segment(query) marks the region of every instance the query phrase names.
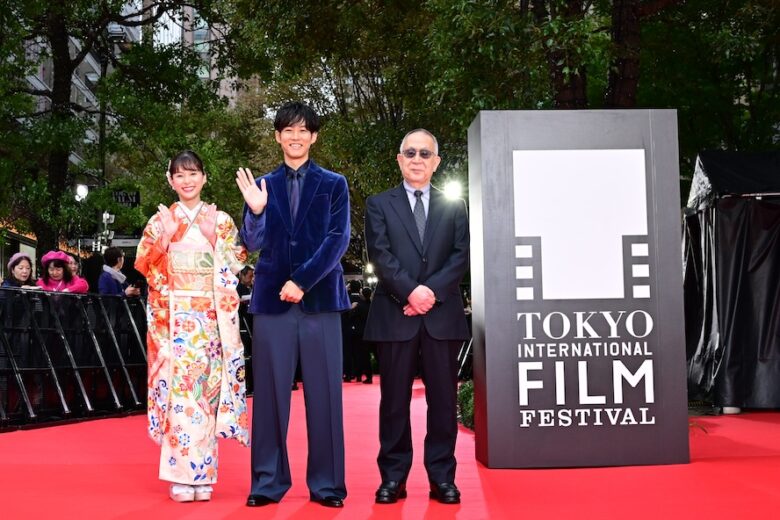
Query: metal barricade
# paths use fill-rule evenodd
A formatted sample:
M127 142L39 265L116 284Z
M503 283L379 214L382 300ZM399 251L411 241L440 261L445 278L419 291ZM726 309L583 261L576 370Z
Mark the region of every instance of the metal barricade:
M146 324L144 304L140 299L90 294L51 293L35 290L0 288L0 431L32 424L144 410L146 403L146 350L145 346Z

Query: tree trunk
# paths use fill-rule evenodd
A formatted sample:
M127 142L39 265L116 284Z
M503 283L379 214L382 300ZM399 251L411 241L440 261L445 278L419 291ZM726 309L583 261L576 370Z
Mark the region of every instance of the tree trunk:
M615 63L610 68L607 91L605 97L605 108L632 108L636 106L636 100L640 69L641 33L641 25L643 20L653 16L670 7L680 4L683 0L613 0L611 12L612 17L611 32L611 39L616 55Z
M641 44L640 39L640 11L639 0L614 0L612 6L611 40L616 54L615 62L609 70L608 86L605 99L605 108L631 108L636 106L636 98L638 86Z
M63 21L62 11L65 7L61 1L52 3L46 21L46 31L51 51L53 74L51 98L51 112L52 126L55 130L55 138L48 159L48 178L47 182L49 206L41 209L49 213L50 218L37 218L35 233L38 238L38 251L57 248L62 231L55 223L59 222L60 209L60 199L67 187L70 152L69 123L74 116L70 108L71 87L73 66L70 55L69 36Z
M550 68L549 72L554 94L554 100L555 108L562 109L578 109L587 108L587 75L582 63L578 63L570 55L567 48L559 45L552 48L546 47L547 60ZM561 14L552 14L552 16L559 16L567 22L584 16L582 0L566 0ZM533 3L533 11L537 22L544 23L549 20L551 13L544 1L538 1Z

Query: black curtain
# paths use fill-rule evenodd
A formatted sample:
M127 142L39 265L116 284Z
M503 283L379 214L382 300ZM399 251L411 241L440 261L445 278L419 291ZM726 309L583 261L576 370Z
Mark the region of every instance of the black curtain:
M708 208L686 216L684 230L684 300L686 343L686 357L688 365L688 388L689 398L711 401L717 370L720 365L722 354L715 288L714 225L715 208Z
M717 406L736 406L746 408L780 408L780 245L780 200L729 197L718 200L714 208L706 209L686 218L685 247L685 271L686 331L688 362L689 388L692 397L709 396Z

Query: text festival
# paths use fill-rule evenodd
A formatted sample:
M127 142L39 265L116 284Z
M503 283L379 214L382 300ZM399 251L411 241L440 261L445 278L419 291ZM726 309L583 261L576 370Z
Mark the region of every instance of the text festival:
M520 427L615 426L646 425L655 424L655 418L649 406L624 407L624 391L627 385L643 393L643 404L651 405L655 400L652 352L646 340L653 330L653 319L645 310L629 311L570 312L551 312L544 315L539 312L518 312L516 318L522 329L522 342L518 344L518 382L520 414ZM603 363L610 358L611 364L611 392L592 393L590 386L589 369L596 362ZM633 371L618 357L628 358L647 357ZM576 404L567 400L566 388L576 378ZM553 391L556 408L541 408L531 404L551 401ZM563 358L578 358L575 371L573 363L564 363ZM600 377L604 377L605 372L601 366ZM552 388L545 387L546 381ZM552 378L548 373L552 369Z

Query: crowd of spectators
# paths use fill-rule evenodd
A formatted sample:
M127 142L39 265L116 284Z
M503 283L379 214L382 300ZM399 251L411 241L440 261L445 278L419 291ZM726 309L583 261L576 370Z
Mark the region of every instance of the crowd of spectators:
M37 270L39 275L36 280L34 262L30 255L24 252L17 252L10 257L1 286L8 288L36 289L51 292L62 292L80 294L93 293L129 297L145 296L145 280L131 265L125 266L125 254L119 247L109 247L102 255L95 255L91 258L81 259L63 251L53 250L46 253L42 256ZM81 274L82 266L87 273Z

